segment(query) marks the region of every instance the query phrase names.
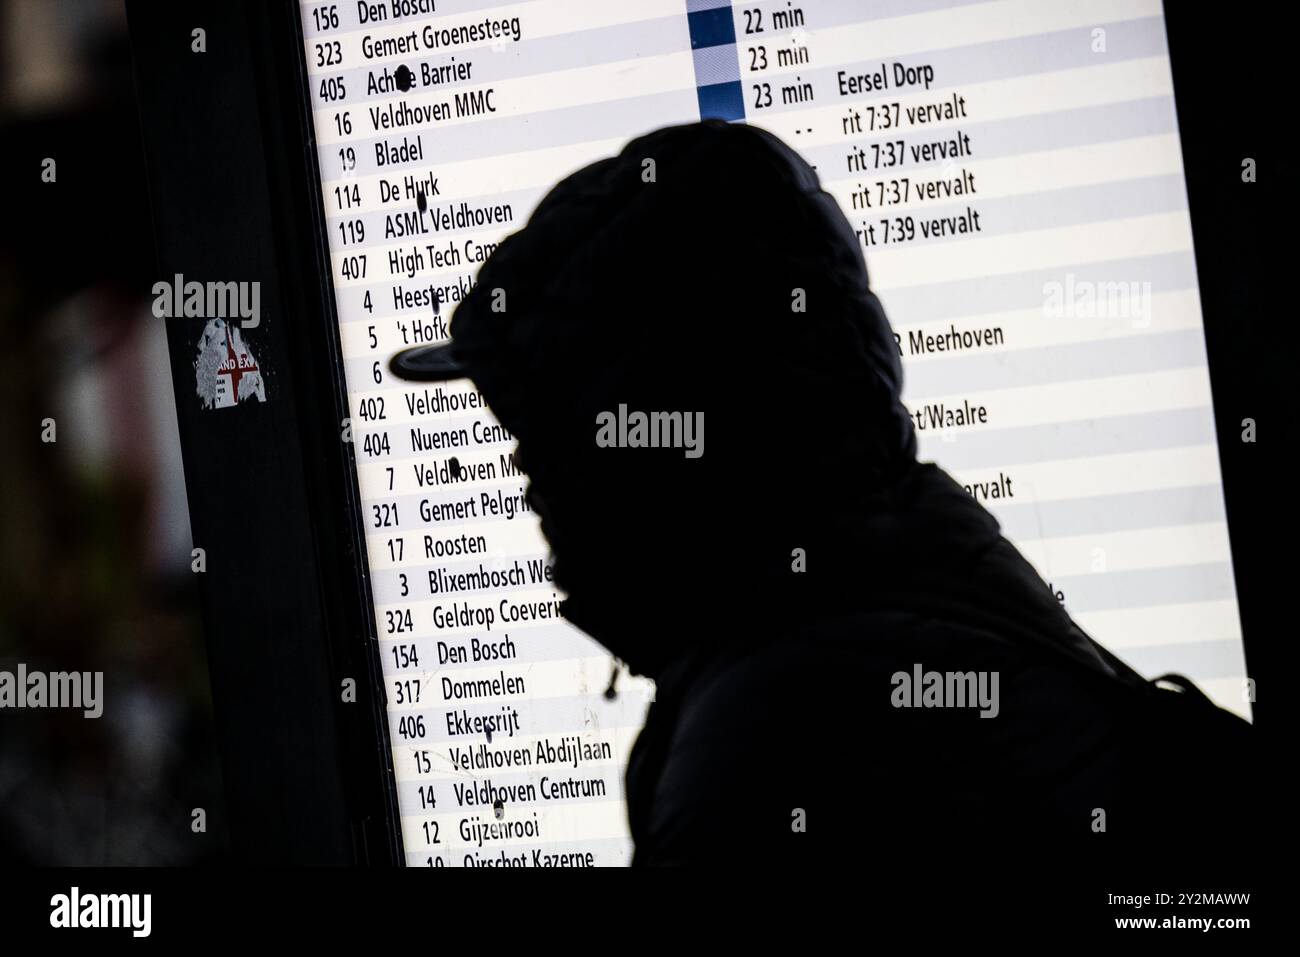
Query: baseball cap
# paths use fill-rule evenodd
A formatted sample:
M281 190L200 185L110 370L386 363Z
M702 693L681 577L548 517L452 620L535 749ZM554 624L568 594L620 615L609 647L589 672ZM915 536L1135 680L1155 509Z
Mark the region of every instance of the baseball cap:
M389 363L390 371L399 378L412 381L435 382L469 377L468 367L456 342L449 341L441 344L414 347L403 350L392 357Z
M455 307L448 341L403 349L387 363L394 377L420 383L470 379L501 424L522 442L576 456L596 448L591 437L593 415L623 403L642 408L707 412L719 442L726 435L739 444L784 430L837 448L850 443L880 472L914 456L913 420L900 399L902 375L896 340L869 283L860 245L834 198L822 189L815 170L775 136L746 125L708 121L654 131L632 141L616 156L596 161L561 180L533 210L525 227L501 240Z

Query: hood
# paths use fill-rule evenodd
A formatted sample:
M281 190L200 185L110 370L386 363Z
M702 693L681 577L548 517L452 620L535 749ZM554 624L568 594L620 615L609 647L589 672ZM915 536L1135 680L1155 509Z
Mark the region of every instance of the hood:
M618 156L591 165L562 180L539 204L526 226L497 247L452 318L451 333L462 360L498 418L515 436L555 558L557 578L570 595L570 617L630 663L670 657L720 622L707 616L683 618L681 609L714 596L736 596L727 622L749 614L749 596L785 589L796 550L869 512L880 490L894 485L916 460L912 421L900 399L902 376L897 342L869 283L860 245L834 199L821 189L814 169L775 137L748 126L713 121L661 130L630 142ZM696 425L697 455L673 442L638 445L631 421L637 413ZM613 421L613 444L598 434L598 424ZM646 635L629 635L635 619Z

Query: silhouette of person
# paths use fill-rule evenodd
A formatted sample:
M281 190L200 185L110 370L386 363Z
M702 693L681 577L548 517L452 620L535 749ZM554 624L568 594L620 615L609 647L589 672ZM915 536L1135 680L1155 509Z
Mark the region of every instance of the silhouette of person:
M937 466L917 462L913 418L901 402L900 348L869 282L859 242L811 167L777 138L749 126L712 121L660 130L565 178L540 203L527 225L497 247L452 318L450 344L402 352L391 363L397 375L422 381L470 376L514 438L566 598L565 615L658 688L626 775L635 864L837 863L924 869L936 853L982 873L1006 860L1064 853L1105 866L1122 849L1194 838L1200 848L1234 840L1236 776L1207 769L1194 755L1200 746L1244 748L1249 727L1197 694L1158 690L1086 636L984 508Z

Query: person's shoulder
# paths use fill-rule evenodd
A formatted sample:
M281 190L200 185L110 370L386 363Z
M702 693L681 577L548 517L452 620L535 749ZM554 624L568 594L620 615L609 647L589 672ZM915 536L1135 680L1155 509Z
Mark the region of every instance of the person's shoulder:
M722 772L743 775L754 756L776 748L795 748L808 755L825 749L831 757L850 738L868 742L897 718L893 692L900 674L911 676L917 666L967 670L998 670L1015 673L1021 666L1013 644L955 623L902 612L874 612L846 617L754 644L716 661L676 705L671 759L693 771L708 768L715 777Z
M873 821L877 809L906 801L914 776L909 769L916 755L927 754L943 764L960 759L960 737L944 738L932 712L902 715L891 699L893 676L911 672L919 646L954 646L973 637L957 627L904 614L882 613L851 617L830 626L764 642L714 662L670 708L670 731L654 774L643 779L645 818L638 844L639 863L786 860L790 854L834 856L844 853L842 838L830 839L826 824L847 813L847 820ZM808 839L800 829L801 815L818 819L818 834Z
M901 610L886 610L847 615L752 644L724 657L687 695L684 712L711 715L740 703L770 700L774 696L813 694L820 696L888 681L899 669L910 669L919 661L952 663L996 661L1015 668L1025 656L1016 643L994 632L940 617Z

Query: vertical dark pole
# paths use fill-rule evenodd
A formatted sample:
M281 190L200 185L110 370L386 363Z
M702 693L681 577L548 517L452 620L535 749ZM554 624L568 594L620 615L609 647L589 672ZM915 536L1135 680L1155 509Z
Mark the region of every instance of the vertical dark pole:
M161 281L260 282L260 314L255 324L235 319L225 329L255 361L265 394L223 407L210 407L212 369L198 358L208 317L167 319L168 337L195 547L205 550L200 585L234 849L245 860L268 863L398 863L401 859L379 675L372 648L372 622L355 509L355 480L350 453L341 437L344 417L332 307L323 293L319 206L295 82L302 66L289 3L131 1L128 6ZM193 31L202 30L203 53Z

